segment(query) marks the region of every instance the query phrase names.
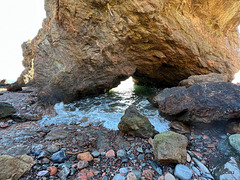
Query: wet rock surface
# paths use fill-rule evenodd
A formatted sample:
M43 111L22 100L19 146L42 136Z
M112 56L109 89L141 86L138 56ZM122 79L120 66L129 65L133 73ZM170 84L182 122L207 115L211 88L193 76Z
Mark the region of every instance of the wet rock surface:
M230 119L239 118L240 114L240 101L238 97L240 96L240 86L227 82L215 82L211 83L202 83L186 88L182 87L174 88L174 93L172 89L166 89L162 92L161 92L156 96L161 96L165 97L158 101L159 111L160 115L164 117L169 120L175 120L184 122L189 123L210 123L216 121L227 121ZM172 93L166 97L163 95L167 93L164 91L169 91Z

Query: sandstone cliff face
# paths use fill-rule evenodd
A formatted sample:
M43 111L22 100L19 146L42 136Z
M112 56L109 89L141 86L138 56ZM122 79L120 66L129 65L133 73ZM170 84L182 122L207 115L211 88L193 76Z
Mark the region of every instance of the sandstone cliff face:
M230 0L136 0L127 1L123 0L51 0L45 2L47 17L44 21L42 29L34 40L34 80L39 89L39 97L44 100L70 101L85 95L101 93L117 85L122 80L133 75L137 80L167 86L177 85L179 81L193 74L206 74L211 72L228 74L230 77L240 69L240 63L238 55L238 40L237 27L240 21L240 1Z

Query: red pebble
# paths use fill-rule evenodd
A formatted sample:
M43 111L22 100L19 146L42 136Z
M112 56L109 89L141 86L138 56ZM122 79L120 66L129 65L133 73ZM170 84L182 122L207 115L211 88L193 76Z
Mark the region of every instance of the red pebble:
M50 176L52 176L56 174L57 172L57 168L54 166L50 167L49 167L46 169L50 172Z
M115 157L115 153L114 150L110 149L112 150L110 150L106 153L106 157L110 158Z

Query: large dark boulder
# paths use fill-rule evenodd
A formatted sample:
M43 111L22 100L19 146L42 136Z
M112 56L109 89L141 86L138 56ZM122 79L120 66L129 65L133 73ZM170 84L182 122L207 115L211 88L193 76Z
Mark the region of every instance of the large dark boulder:
M233 84L229 82L214 82L212 83L200 83L187 88L183 87L175 88L173 92L171 88L170 89L166 89L161 92L157 96L161 97L157 103L159 107L159 111L160 115L169 120L175 120L184 122L189 123L210 123L214 121L226 121L230 119L235 119L240 118L240 86ZM168 90L172 93L167 93Z
M12 84L9 84L5 87L7 87L7 91L13 92L22 91L22 87L17 83L16 82Z
M0 102L0 118L5 118L5 117L13 115L15 112L16 114L16 111L14 107L10 104L5 102Z

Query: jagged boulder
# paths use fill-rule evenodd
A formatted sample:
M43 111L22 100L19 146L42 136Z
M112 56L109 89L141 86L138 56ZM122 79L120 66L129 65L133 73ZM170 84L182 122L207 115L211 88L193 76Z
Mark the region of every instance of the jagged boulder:
M233 157L229 157L227 161L221 164L220 164L215 168L214 169L214 174L216 179L225 180L235 180L240 179L240 162L236 159Z
M25 56L24 64L27 72L34 71L33 80L38 88L40 100L54 103L58 101L71 101L82 96L101 93L118 85L120 81L130 76L134 76L137 81L160 86L171 86L176 85L182 80L194 74L227 73L231 79L240 67L240 63L238 54L239 44L237 29L240 17L240 1L232 0L227 1L223 0L200 0L196 1L192 0L140 0L136 1L112 0L73 0L69 1L63 0L56 1L45 1L46 17L42 28L29 46L31 50L29 56Z
M177 91L175 87L175 92L166 97L164 95L167 93L163 93L164 98L160 99L157 103L159 107L159 111L160 115L169 120L175 120L184 122L189 123L210 123L216 121L227 121L230 119L235 119L240 118L240 86L229 82L214 82L212 83L200 83L196 85L191 86L188 88L180 87ZM161 92L157 95L161 97ZM172 93L171 89L166 89L165 91L170 90Z
M156 132L154 127L150 122L147 117L144 116L139 113L134 105L130 105L126 110L124 116L122 116L121 120L118 125L119 130L124 133L127 134L141 137L146 138L152 137L154 136Z
M17 180L23 175L31 169L31 168L35 163L32 158L32 157L25 155L18 156L14 157L6 155L2 155L1 157L0 155L0 166L1 164L0 173L0 179L3 180L11 179L12 180Z
M187 152L186 148L188 144L188 140L186 136L170 131L166 131L155 135L153 143L153 150L154 156L156 161L162 163L180 163L184 164L186 162L187 158Z
M0 102L0 119L3 118L10 116L16 113L16 109L10 104L5 102Z

